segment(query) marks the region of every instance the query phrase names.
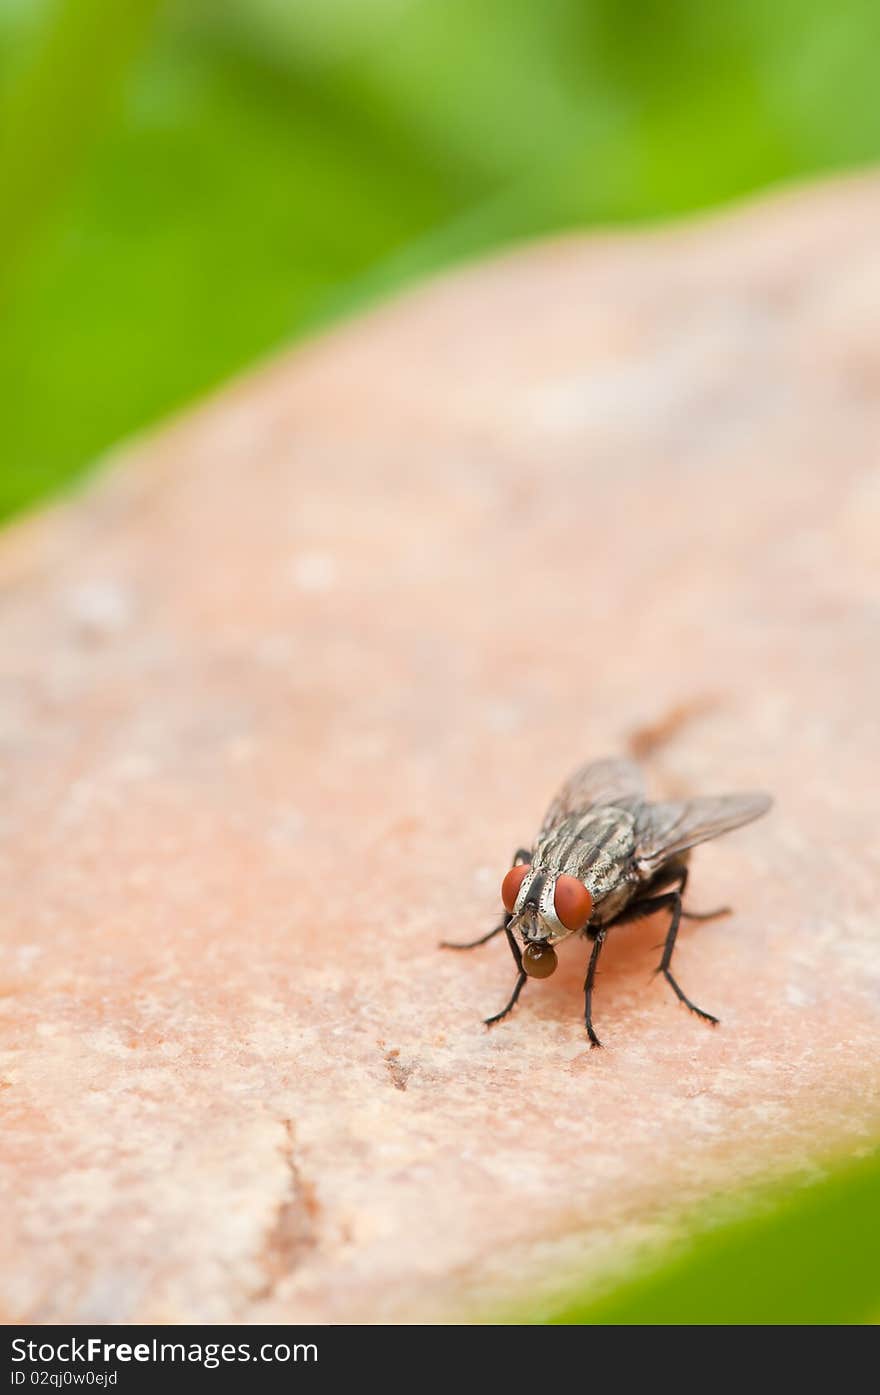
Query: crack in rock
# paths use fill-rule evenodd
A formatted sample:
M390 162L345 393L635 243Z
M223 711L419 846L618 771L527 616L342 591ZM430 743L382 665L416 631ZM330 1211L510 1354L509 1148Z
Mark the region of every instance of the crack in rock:
M720 697L708 694L675 704L653 722L645 724L630 732L627 745L630 753L637 760L647 760L673 741L685 727L720 706Z
M392 1049L385 1053L385 1060L389 1075L395 1088L402 1091L407 1089L408 1081L416 1068L415 1064L407 1064L399 1061L400 1049Z
M317 1243L317 1220L319 1206L313 1186L304 1178L296 1159L294 1127L290 1118L283 1121L284 1135L282 1153L288 1173L288 1184L265 1238L259 1257L266 1279L253 1296L257 1300L271 1297L281 1282L295 1270Z

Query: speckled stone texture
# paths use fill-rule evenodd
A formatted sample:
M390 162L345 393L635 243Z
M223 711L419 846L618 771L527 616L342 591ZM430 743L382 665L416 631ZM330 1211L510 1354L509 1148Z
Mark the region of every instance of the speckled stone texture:
M868 177L791 195L668 231L548 242L443 278L273 364L128 452L78 498L7 532L0 542L2 969L0 1312L6 1321L373 1321L478 1317L514 1305L539 1314L572 1279L598 1287L645 1242L673 1233L686 1207L787 1169L809 1176L832 1149L862 1149L880 1123L880 839L877 832L880 743L880 180ZM464 956L437 952L441 936L470 938L491 926L512 848L531 839L554 787L584 757L638 749L656 795L767 787L778 800L771 816L695 854L691 904L734 903L732 918L682 930L676 965L685 989L723 1020L714 1031L687 1013L652 973L661 917L611 936L594 1005L605 1051L587 1051L581 1017L585 944L568 943L554 979L529 985L513 1018L490 1033L480 1019L504 1004L514 973L503 941Z

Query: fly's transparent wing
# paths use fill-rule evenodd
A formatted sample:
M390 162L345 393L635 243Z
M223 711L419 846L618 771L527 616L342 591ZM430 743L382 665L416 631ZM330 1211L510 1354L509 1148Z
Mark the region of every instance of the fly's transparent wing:
M544 836L570 815L584 813L593 807L626 803L640 803L644 798L644 786L639 768L635 763L626 759L611 758L588 763L582 766L565 782L548 808L539 835Z
M770 808L773 799L762 791L723 796L698 798L687 801L643 805L637 821L635 858L640 871L645 875L653 874L670 858L698 844L715 838L756 819Z

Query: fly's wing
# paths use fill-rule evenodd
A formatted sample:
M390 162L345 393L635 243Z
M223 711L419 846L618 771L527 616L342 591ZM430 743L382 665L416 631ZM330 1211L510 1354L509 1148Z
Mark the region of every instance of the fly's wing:
M772 800L766 793L750 792L725 796L697 798L688 801L650 804L642 807L637 821L635 860L640 872L646 877L655 873L672 857L698 844L715 838L756 819L770 808Z
M641 803L644 799L644 786L638 766L632 760L611 758L584 764L565 782L548 808L539 834L542 838L567 817L587 812L591 808L606 805Z

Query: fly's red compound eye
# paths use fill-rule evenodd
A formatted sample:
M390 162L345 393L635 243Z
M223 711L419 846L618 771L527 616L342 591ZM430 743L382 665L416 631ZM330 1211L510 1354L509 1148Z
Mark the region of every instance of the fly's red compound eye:
M512 914L523 881L530 868L528 863L511 868L504 877L501 889L502 900L506 910Z
M593 905L591 894L583 884L572 876L560 875L556 882L554 896L554 905L557 917L564 927L571 932L582 930L589 921Z

